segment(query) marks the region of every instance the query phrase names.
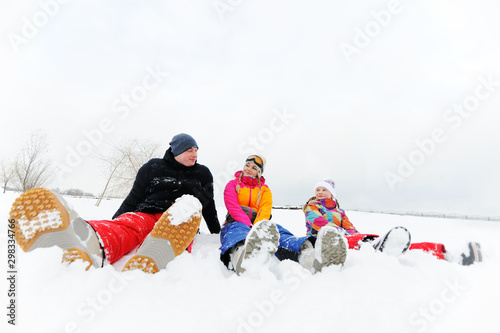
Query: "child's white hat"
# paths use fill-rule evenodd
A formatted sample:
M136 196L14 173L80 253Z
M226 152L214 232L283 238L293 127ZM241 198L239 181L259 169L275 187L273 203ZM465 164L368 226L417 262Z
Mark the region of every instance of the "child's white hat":
M317 183L316 184L314 187L314 193L318 187L324 187L331 193L334 198L336 198L335 184L333 180L329 179L325 179Z

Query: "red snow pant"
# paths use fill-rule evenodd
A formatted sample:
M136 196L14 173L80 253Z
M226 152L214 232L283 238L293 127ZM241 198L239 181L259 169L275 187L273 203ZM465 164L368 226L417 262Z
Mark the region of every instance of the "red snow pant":
M445 260L444 255L446 252L445 246L440 243L423 242L419 243L411 243L409 250L422 250L430 253L436 257ZM350 249L359 249L362 242L380 237L378 235L370 234L357 234L355 235L346 236L348 243Z
M417 243L411 244L409 250L415 250L419 249L432 254L438 258L444 260L445 260L444 253L445 255L446 251L444 244L439 243L423 242L421 243Z
M163 213L148 214L146 213L138 212L136 213L126 213L119 216L113 220L108 220L86 221L92 226L99 236L105 252L106 259L112 264L142 243L147 236L152 230L157 221L159 220Z

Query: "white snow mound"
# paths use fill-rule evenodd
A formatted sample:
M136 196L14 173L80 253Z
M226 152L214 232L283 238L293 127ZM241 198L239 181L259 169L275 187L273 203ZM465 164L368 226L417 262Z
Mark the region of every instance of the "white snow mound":
M178 198L172 206L168 210L171 216L171 225L179 225L188 221L192 217L197 217L201 216L201 212L202 206L199 200L195 197L191 195L183 195L182 197Z

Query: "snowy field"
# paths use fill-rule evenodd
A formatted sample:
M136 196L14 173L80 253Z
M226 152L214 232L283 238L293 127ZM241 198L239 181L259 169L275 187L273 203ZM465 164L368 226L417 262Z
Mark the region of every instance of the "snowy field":
M313 275L301 268L297 263L273 261L269 270L263 270L259 279L238 276L227 270L219 260L219 235L209 235L204 222L195 242L192 254L184 253L169 264L166 270L151 276L137 271L120 273L127 257L112 266L85 272L81 263L66 266L61 264L62 251L56 248L42 249L27 254L17 248L16 327L8 324L9 281L4 277L0 283L3 312L0 332L91 332L95 333L134 332L310 332L497 332L500 325L498 314L500 294L500 245L498 241L500 223L376 214L356 212L346 212L360 232L381 234L396 225L403 225L411 231L413 241L443 242L451 254L457 255L469 240L480 241L485 255L484 263L467 267L436 259L429 254L413 251L396 258L368 250L350 251L343 269L330 268L321 273ZM95 200L67 198L85 219L99 219L112 217L121 200L104 201L100 207L94 207ZM300 236L305 230L302 212L297 210L273 210L273 220ZM15 193L0 194L0 212L6 222ZM7 278L7 225L0 232L2 255L1 268ZM221 221L225 213L224 207L218 207Z

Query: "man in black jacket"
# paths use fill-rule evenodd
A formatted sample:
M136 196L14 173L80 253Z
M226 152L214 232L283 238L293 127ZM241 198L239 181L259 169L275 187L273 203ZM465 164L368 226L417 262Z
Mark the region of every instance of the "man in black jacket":
M63 263L81 259L90 266L101 267L105 260L112 264L140 245L135 255L131 257L123 270L139 269L152 274L163 268L190 245L198 231L202 215L211 233L220 233L220 227L215 206L212 175L208 168L197 163L198 144L190 135L182 133L173 137L163 159L152 159L142 166L137 175L131 191L111 220L95 221L86 221L79 217L62 198L43 188L32 189L22 194L13 204L9 221L16 232L16 241L24 251L30 251L36 248L58 246L64 250Z
M152 159L140 168L137 175L131 191L113 217L113 219L127 212L162 213L168 209L179 197L185 194L191 194L199 199L203 207L203 216L211 233L220 233L220 227L213 197L213 176L207 167L196 162L198 146L196 142L191 136L182 133L175 136L170 143L171 147L166 152L163 159Z

